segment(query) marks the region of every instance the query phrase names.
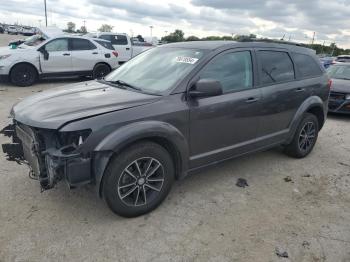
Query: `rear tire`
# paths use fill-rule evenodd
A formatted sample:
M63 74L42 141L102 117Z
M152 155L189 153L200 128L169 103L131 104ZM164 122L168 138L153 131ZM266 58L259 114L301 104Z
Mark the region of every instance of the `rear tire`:
M29 86L33 85L37 80L38 76L36 69L32 66L27 64L19 64L14 66L11 70L10 76L10 80L14 85L22 87Z
M295 158L303 158L307 156L313 149L318 137L319 127L318 119L314 114L306 113L299 124L291 143L285 147L284 152L288 155Z
M149 212L153 210L165 199L169 192L173 183L175 175L174 165L171 157L168 151L158 144L151 142L141 142L131 146L111 160L108 166L103 179L102 190L103 196L107 204L112 211L120 216L129 217L135 217Z
M111 72L111 70L109 66L105 64L98 64L94 67L92 75L93 79L100 79L102 78Z

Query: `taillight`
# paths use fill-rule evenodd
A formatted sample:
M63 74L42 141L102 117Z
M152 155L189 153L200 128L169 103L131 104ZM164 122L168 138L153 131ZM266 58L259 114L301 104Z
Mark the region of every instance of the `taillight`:
M118 52L114 51L111 53L116 57L118 57Z
M332 80L330 78L328 81L328 88L331 89L332 84Z

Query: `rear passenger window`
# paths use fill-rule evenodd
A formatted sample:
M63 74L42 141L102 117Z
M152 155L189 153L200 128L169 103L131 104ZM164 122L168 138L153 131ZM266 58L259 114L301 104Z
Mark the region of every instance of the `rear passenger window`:
M309 77L318 76L322 74L322 72L319 65L317 64L313 58L308 55L307 55L295 53L292 55L297 68L300 73L302 78L307 77Z
M259 59L261 62L261 73L260 71L261 79L260 78L261 84L271 84L283 82L293 80L295 79L295 74L293 64L287 52L273 51L259 51L258 54Z
M88 40L84 39L71 39L72 43L72 51L85 50L91 50L96 49L96 46Z
M209 62L200 74L200 79L213 79L217 80L221 83L224 93L246 89L252 88L253 84L252 68L252 64L251 55L249 51L241 51L243 52L238 52L219 55Z
M112 44L115 45L126 45L128 44L127 39L128 38L124 35L115 35L113 36L112 37Z

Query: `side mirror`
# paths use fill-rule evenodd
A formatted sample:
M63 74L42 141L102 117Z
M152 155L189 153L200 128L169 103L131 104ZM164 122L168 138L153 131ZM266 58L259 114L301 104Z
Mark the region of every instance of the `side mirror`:
M193 87L189 90L189 93L190 97L194 98L207 97L218 96L223 94L222 84L218 81L213 79L201 79L195 83Z
M45 47L43 47L38 50L38 51L43 54L44 60L48 60L49 58L49 52L45 50Z

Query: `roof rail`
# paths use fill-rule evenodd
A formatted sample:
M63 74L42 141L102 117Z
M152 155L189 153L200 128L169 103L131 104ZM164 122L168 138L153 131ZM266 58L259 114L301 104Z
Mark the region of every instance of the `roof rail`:
M294 42L281 40L271 39L262 39L254 38L251 38L247 39L242 39L242 42L261 42L270 43L285 44L290 45L303 47L310 48L308 45L301 43Z

